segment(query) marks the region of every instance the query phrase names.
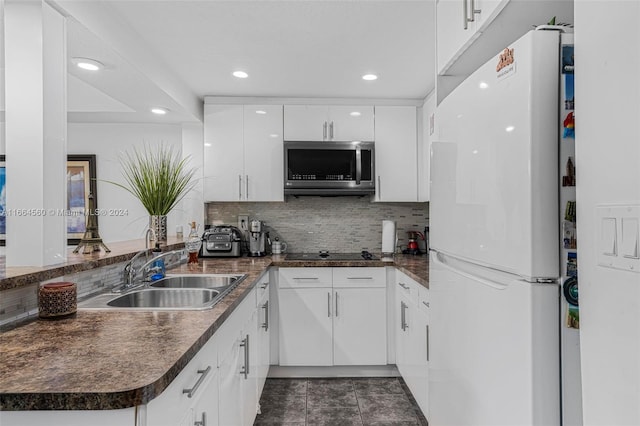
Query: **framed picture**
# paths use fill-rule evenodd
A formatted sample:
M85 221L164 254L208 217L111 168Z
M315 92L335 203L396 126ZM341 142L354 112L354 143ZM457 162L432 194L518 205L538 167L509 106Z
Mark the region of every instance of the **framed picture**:
M95 204L94 208L97 208L96 160L96 155L68 155L67 162L67 201L66 205L67 231L67 245L77 245L84 235L86 224L85 210L89 207L89 194L93 194ZM5 213L6 203L6 178L5 155L0 155L0 246L6 246L6 217Z
M68 155L67 162L67 209L68 213L67 218L67 245L77 245L84 235L86 228L86 217L85 213L89 206L89 194L93 194L94 206L97 210L96 158L96 155Z

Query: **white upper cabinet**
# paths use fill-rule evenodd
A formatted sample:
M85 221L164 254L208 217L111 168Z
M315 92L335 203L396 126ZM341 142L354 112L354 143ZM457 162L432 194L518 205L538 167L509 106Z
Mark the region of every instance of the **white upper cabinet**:
M204 131L204 201L280 201L284 200L283 180L282 105L223 105L205 104Z
M545 24L555 17L557 24L573 24L573 1L545 0L526 1L522 0L438 0L436 6L436 54L438 75L436 84L438 104L470 74L505 48L536 26Z
M284 201L284 178L283 139L282 135L283 121L283 110L282 105L244 105L244 163L245 185L245 199L249 201Z
M242 177L244 173L243 119L243 105L205 105L204 118L204 201L238 201L242 199Z
M294 141L351 141L355 140L364 141L374 140L374 110L372 106L338 106L316 105L284 105L284 139Z
M376 201L387 202L418 202L418 171L417 148L417 111L415 106L376 106L375 111L375 162L377 179L376 184Z
M437 26L437 55L438 73L443 75L452 63L468 46L471 42L479 36L484 28L504 6L510 0L440 0L437 4L436 14Z

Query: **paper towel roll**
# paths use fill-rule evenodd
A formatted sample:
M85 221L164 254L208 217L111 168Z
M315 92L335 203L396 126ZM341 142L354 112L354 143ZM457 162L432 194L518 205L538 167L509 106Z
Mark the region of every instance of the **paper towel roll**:
M389 220L383 220L382 227L382 254L391 254L395 252L396 238L396 226L395 221Z

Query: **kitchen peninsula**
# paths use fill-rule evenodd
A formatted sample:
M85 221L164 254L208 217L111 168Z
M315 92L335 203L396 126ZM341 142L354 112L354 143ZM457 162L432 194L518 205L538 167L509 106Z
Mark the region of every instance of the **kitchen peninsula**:
M210 339L260 281L270 267L294 267L317 266L317 262L307 265L299 261L287 261L286 255L259 258L201 259L197 269L184 264L172 270L169 274L247 274L246 278L234 290L211 309L198 311L168 311L124 312L120 310L79 310L74 317L55 321L35 320L2 332L0 343L0 393L0 411L45 410L118 410L146 404L161 394ZM141 247L138 241L114 246L111 254L95 256L88 261L55 266L53 273L45 268L27 272L40 279L57 274L86 270L125 261L134 255L133 247ZM392 262L374 261L353 261L340 265L347 267L370 266L394 266L428 288L428 263L424 256L398 256ZM1 290L25 285L24 275L9 275L16 271L7 271L7 278L0 282ZM179 247L179 241L169 241L169 248Z

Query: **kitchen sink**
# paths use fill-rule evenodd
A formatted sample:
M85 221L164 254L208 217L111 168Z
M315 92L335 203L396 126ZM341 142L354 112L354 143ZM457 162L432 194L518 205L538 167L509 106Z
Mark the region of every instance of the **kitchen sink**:
M196 309L208 307L220 293L219 291L207 289L164 289L148 288L127 293L117 297L107 303L108 306L122 308L187 308Z
M221 274L217 275L169 275L162 279L150 283L150 287L157 288L194 288L217 289L224 289L244 279L245 275L228 275Z
M170 275L162 279L123 293L110 292L98 295L78 303L78 308L85 309L95 309L152 310L198 310L209 309L222 299L247 277L246 275L234 274L204 274L202 275Z

